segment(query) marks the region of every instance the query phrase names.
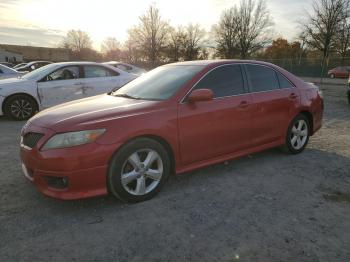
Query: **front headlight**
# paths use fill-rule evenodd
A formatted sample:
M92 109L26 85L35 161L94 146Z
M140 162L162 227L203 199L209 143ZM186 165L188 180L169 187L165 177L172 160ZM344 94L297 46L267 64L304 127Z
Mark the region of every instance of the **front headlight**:
M63 148L76 146L93 142L107 130L104 129L99 129L95 130L89 130L73 132L69 132L55 135L48 140L44 145L42 149L43 150L53 149L58 148Z

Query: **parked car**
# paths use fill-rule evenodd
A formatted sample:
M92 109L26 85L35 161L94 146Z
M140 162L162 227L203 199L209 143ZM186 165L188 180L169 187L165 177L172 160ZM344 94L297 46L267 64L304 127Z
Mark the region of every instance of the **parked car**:
M16 65L13 64L8 62L0 62L0 65L2 65L12 68Z
M330 78L348 78L349 76L350 71L350 67L348 66L341 66L334 68L328 71L328 74Z
M137 67L138 66L127 64L127 63L112 61L108 62L103 63L106 64L107 64L115 67L126 72L132 73L135 74L140 75L147 72L145 69Z
M30 118L35 112L55 105L73 100L105 93L118 88L137 77L138 75L130 74L110 66L89 62L66 62L60 63L50 64L24 75L20 78L4 80L0 81L0 115L5 115L16 120L22 120Z
M35 61L33 62L27 63L27 64L21 67L17 67L16 69L17 71L26 72L30 72L36 69L40 68L44 66L52 63L53 62L45 61Z
M12 68L15 69L16 69L24 66L28 64L26 63L21 63L16 65Z
M15 70L4 65L1 65L0 63L0 80L10 78L15 78L21 75L23 74Z
M29 120L21 132L21 154L23 173L43 194L60 199L75 199L103 195L108 192L125 201L136 202L152 198L162 187L171 173L182 173L273 147L283 146L289 153L296 154L302 152L308 143L310 137L321 127L323 111L323 100L317 86L305 82L283 69L271 64L257 61L221 60L217 61L198 61L177 63L159 67L141 76L114 92L72 102L57 106L39 113Z

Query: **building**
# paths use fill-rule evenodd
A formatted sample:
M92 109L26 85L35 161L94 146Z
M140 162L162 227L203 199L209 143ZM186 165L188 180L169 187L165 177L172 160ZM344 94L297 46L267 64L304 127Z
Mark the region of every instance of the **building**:
M1 48L0 49L0 62L4 62L17 63L23 62L23 58L22 54L13 52L10 52Z
M61 62L70 61L70 49L60 48L37 47L31 46L10 45L4 44L0 44L0 48L6 52L13 54L22 55L22 61L28 62L35 61L39 60L44 61ZM1 60L1 51L0 53L0 62ZM15 61L10 61L13 62Z

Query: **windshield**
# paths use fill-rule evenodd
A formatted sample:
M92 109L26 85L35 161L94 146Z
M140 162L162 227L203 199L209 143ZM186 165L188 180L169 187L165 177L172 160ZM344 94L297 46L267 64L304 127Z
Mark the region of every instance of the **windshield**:
M191 65L172 65L168 66L162 66L155 69L147 73L142 75L136 79L128 83L118 90L111 94L117 96L122 96L131 98L149 100L164 100L169 98L197 73L202 70L205 66Z
M48 64L48 65L41 67L26 74L21 77L22 78L28 80L38 80L50 73L51 73L51 71L55 69L58 66L55 64Z

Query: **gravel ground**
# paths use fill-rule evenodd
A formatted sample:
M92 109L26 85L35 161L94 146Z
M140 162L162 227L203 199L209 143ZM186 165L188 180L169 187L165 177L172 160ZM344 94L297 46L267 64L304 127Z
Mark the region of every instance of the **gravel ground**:
M350 107L346 102L345 94L346 86L329 85L323 87L326 107L324 126L311 140L307 150L299 155L293 156L284 154L275 149L171 178L158 196L147 202L131 205L124 204L110 197L65 202L44 197L23 177L19 163L19 132L23 123L0 120L0 261L328 261L350 261Z

